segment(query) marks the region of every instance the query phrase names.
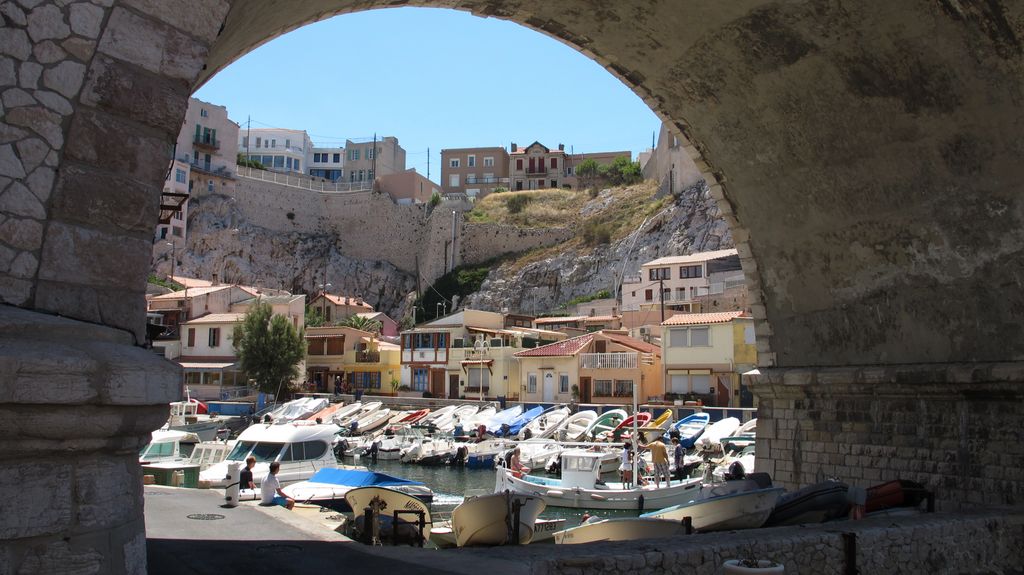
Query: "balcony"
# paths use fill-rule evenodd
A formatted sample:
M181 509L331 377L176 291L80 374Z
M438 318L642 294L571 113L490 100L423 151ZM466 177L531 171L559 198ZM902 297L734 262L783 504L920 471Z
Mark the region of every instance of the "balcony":
M580 367L583 369L636 369L638 366L638 353L634 352L626 353L586 353L580 354Z
M508 183L508 178L492 177L467 177L465 180L465 185L493 184L497 184Z
M636 274L634 275L624 276L622 282L624 284L634 284L643 282L643 278L641 274Z
M541 168L527 168L525 172L528 176L546 176L549 172L547 168L539 167Z
M192 142L195 148L217 151L220 147L220 141L208 135L195 135Z
M380 363L380 352L362 351L357 351L355 357L355 361L358 363Z

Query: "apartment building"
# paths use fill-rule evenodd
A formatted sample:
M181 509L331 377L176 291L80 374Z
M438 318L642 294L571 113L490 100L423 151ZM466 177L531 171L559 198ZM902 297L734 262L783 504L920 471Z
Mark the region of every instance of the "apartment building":
M398 139L392 136L388 136L375 141L363 142L355 142L347 139L345 145L344 169L346 173L343 178L348 182L373 181L378 176L403 172L406 170L406 152L399 144Z
M163 188L161 199L160 214L156 231L156 240L170 243L172 258L176 247L184 245L187 224L190 172L190 163L175 158L173 161Z
M312 152L313 145L306 131L300 130L273 128L255 128L248 127L238 132L238 148L245 157L261 163L266 169L281 172L289 172L305 174Z
M639 274L624 277L622 288L622 312L660 310L662 303L669 312L698 312L698 297L708 294L711 289L710 274L742 273L736 248L678 256L663 257L643 264ZM626 325L631 328L636 326Z
M515 142L511 144L509 167L509 177L511 189L515 191L554 188L560 188L565 179L565 164L566 156L563 143L559 145L557 150L550 149L536 141L525 148L519 148Z
M441 194L442 190L440 186L417 172L415 167L398 173L378 175L377 180L378 190L389 195L396 204L420 204L429 202L433 194Z
M309 301L310 308L321 312L325 323L331 323L341 321L351 316L364 313L374 312L373 306L358 297L352 297L341 295L335 295L327 293L318 294Z
M442 149L441 154L441 181L447 193L463 193L472 198L482 198L499 187L509 189L509 153L502 147L477 147L467 148Z
M743 310L725 312L677 314L662 323L663 335L661 344L666 376L664 392L667 399L701 399L706 405L753 407L753 396L743 389L741 374L755 367L757 355L753 318Z
M565 159L565 166L562 186L572 189L578 189L582 186L587 186L589 182L581 182L575 172L578 165L587 160L594 160L598 166L609 166L617 159L621 157L629 160L633 157L631 151L614 151L610 152L601 152L572 154L568 154Z
M641 153L640 158L642 174L645 179L653 179L659 182L662 188L669 193L676 194L698 182L701 178L700 170L693 161L691 154L697 151L690 145L685 145L673 134L670 123L664 122L660 129L656 147Z
M309 167L309 175L313 177L320 178L333 182L344 181L344 167L345 149L342 147L313 147L311 151L311 156L308 163Z
M312 384L315 391L331 393L348 390L360 390L371 393L391 392L391 381L397 378L400 369L399 346L381 340L371 333L348 327L330 326L307 328L305 335L307 340L306 381Z

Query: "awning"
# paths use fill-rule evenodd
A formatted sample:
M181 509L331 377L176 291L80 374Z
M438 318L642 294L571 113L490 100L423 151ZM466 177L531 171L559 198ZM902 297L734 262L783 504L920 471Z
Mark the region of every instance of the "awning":
M180 362L181 367L185 369L223 369L236 366L234 362L224 363L212 363L190 362Z
M498 334L499 330L492 329L473 326L466 326L467 331L472 331L493 334Z
M493 368L492 370L494 359L487 359L483 360L465 360L461 361L461 365L464 371L468 372L469 367L476 367L481 368L485 366L487 367L489 372L493 373Z
M306 334L305 337L307 339L318 339L339 338L343 338L346 336L343 334Z

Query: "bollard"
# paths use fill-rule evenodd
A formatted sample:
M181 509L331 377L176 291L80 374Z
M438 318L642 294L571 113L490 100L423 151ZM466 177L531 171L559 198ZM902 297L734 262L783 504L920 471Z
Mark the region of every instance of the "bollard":
M228 463L228 484L225 493L225 498L226 502L225 507L236 507L239 501L239 497L240 485L239 486L241 464L237 462Z

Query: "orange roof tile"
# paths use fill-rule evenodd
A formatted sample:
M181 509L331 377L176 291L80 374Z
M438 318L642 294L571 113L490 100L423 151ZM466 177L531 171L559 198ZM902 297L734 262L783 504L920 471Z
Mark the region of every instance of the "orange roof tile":
M554 343L530 349L515 353L514 356L519 357L548 357L573 356L589 344L595 338L593 333L586 334Z
M661 353L661 347L656 345L651 344L635 338L620 334L607 333L602 331L601 334L608 339L621 345L635 349L642 352L652 353L660 357Z
M745 317L751 317L743 311L730 311L726 312L700 313L689 313L677 314L666 320L661 324L666 326L726 323L736 318Z

